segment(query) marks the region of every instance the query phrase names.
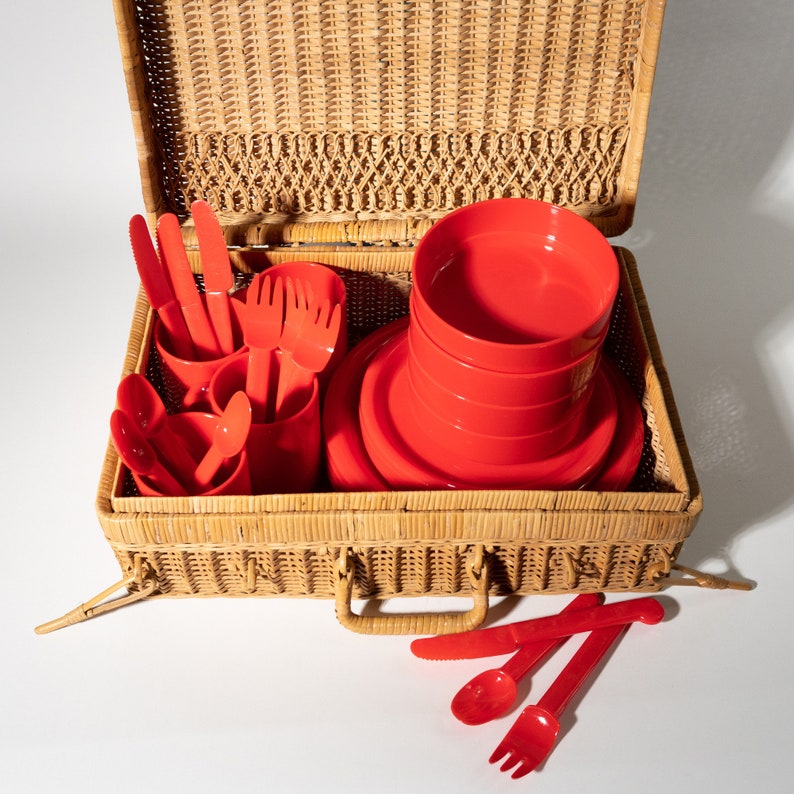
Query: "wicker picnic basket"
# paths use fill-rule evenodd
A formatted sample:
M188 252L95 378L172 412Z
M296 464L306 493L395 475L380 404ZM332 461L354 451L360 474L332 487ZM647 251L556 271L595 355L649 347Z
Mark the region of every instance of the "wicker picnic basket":
M458 206L494 197L523 196L560 204L588 218L608 236L623 233L631 224L663 13L664 0L352 0L322 2L318 0L115 0L118 30L136 137L145 204L152 226L162 212L177 212L200 284L200 266L188 207L194 199L205 198L218 212L240 281L271 264L306 258L337 268L346 282L350 342L407 312L413 247L434 221ZM626 492L499 490L336 492L325 486L312 493L170 498L139 497L111 445L104 461L96 506L101 525L122 569L122 580L41 631L58 628L142 598L158 596L290 596L334 599L341 624L364 633L439 633L473 628L485 619L489 595L613 591L656 591L666 582L701 510L701 498L633 256L617 248L623 278L606 348L630 380L644 411L646 436L640 471ZM354 614L350 600L449 595L473 597L472 609L448 614ZM138 297L122 374L141 370L158 384L158 367L151 340L152 312L142 293ZM727 586L715 577L696 576L697 584Z

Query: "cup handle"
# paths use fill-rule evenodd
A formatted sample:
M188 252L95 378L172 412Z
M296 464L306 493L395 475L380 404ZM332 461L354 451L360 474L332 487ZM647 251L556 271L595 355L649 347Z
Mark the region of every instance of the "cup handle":
M355 568L354 556L343 548L338 563L335 591L335 605L337 618L344 627L356 633L375 635L433 635L455 633L476 629L484 622L488 611L488 567L479 546L473 559L467 562L467 572L472 585L473 607L466 612L397 614L366 616L353 613L351 605Z

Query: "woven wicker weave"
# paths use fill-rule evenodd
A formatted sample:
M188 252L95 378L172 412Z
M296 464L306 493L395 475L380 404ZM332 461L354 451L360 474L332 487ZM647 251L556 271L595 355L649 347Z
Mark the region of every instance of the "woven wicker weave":
M347 284L351 341L407 311L412 246L435 220L461 204L502 196L525 196L558 203L588 217L608 235L623 232L631 223L664 3L660 0L401 0L320 2L308 0L159 2L116 0L118 27L137 141L145 203L152 223L166 210L183 217L186 244L195 243L186 209L194 199L207 198L222 219L240 277L286 259L312 259L338 268ZM425 633L471 628L484 619L488 594L655 590L661 586L700 513L701 501L633 257L619 249L623 281L606 347L634 385L646 415L646 443L640 470L629 491L617 493L500 490L277 494L238 497L150 498L139 496L109 445L96 505L103 530L122 568L130 596L291 596L333 598L342 624L356 631ZM461 614L361 617L350 612L350 598L471 594L474 606ZM142 294L137 302L123 373L141 370L160 383L150 336L152 314ZM74 622L102 610L94 599L58 624Z

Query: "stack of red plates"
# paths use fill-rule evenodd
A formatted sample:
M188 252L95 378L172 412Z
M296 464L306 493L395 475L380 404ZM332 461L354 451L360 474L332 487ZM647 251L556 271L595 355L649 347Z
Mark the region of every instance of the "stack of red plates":
M606 356L602 356L588 408L588 419L579 435L565 449L547 459L518 466L482 465L479 478L461 477L454 457L430 444L414 416L407 372L407 346L408 318L401 318L379 329L351 349L336 370L326 393L323 417L324 440L328 475L333 487L342 491L404 489L497 488L623 490L630 485L640 459L644 438L644 423L641 408L631 387L621 370Z

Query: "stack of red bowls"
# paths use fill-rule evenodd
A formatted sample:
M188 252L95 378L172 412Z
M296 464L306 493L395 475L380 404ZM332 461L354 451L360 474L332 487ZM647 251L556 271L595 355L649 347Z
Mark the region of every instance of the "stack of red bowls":
M417 426L421 428L424 449L437 450L431 463L441 471L454 460L454 472L468 481L476 478L483 466L522 466L554 457L588 432L591 399L599 387L599 361L618 287L619 271L615 254L605 237L588 221L565 208L527 199L495 199L457 209L433 225L417 246L414 259L406 368Z

